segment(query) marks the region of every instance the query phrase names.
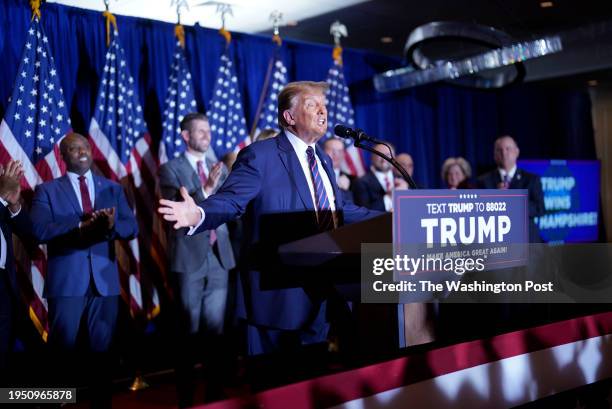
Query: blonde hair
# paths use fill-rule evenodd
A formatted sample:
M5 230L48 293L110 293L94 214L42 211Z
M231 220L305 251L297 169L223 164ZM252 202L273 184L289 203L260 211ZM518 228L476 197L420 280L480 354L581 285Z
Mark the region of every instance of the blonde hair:
M278 112L277 114L279 126L284 129L288 128L289 124L285 120L283 115L285 111L294 107L296 102L296 98L303 92L309 89L320 90L324 95L329 87L329 86L326 82L304 81L299 81L295 82L291 82L284 86L278 97Z
M442 166L442 173L441 171L442 180L446 181L447 176L449 171L452 166L456 165L460 167L466 178L466 179L471 177L471 167L468 161L461 157L448 157L444 162Z
M254 141L255 142L273 138L273 137L277 136L278 132L273 129L268 128L264 129L255 136Z

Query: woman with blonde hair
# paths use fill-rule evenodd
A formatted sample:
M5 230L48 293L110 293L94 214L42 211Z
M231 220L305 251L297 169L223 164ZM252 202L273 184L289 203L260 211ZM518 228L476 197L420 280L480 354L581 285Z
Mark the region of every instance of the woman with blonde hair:
M469 179L471 176L471 166L463 157L449 157L443 162L441 175L447 189L464 189L474 187L469 183Z

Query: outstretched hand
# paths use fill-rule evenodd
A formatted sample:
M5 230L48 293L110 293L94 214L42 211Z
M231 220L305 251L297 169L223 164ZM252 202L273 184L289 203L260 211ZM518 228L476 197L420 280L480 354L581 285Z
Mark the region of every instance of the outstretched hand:
M179 229L185 227L189 227L197 225L201 218L201 214L195 202L184 186L181 186L180 193L183 201L179 202L165 199L161 199L158 211L166 221L174 222L173 229Z

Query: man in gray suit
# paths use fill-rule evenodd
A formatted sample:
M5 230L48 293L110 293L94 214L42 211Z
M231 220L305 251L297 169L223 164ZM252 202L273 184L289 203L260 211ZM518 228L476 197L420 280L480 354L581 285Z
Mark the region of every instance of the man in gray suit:
M177 367L179 378L179 406L191 406L193 398L193 378L192 369L194 360L190 355L196 352L209 352L207 367L218 357L220 351L214 351L220 344L220 336L223 332L228 285L228 271L236 265L226 225L221 225L217 229L193 236L186 235L186 229L170 229L168 235L168 247L171 276L182 335L187 335L189 345L179 345L179 349L185 348L186 355L179 359L185 367L184 373ZM206 155L211 143L210 127L207 117L200 113L190 113L184 117L180 124L182 136L187 146L186 153L167 162L160 169L160 185L162 198L180 200L179 187L185 186L195 201L203 200L215 192L227 176L229 170L220 162L215 163ZM202 340L198 339L197 334L204 336Z

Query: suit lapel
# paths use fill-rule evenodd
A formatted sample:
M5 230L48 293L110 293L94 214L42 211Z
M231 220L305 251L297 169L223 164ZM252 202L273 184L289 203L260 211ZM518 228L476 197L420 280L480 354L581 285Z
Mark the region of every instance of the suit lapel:
M522 185L522 180L523 176L521 170L519 169L517 169L514 175L514 176L510 182L510 188L520 188Z
M308 185L302 168L295 152L285 133L284 132L276 137L279 150L279 156L289 175L305 207L310 210L314 210L314 206Z
M189 160L183 155L179 157L178 166L180 171L191 184L190 186L186 186L190 192L191 191L197 189L201 183L198 175L189 162Z
M94 210L102 209L106 207L103 204L103 197L102 195L104 187L103 184L103 179L95 174L92 173L92 177L94 184L94 201L93 206Z
M66 196L73 207L78 214L82 214L83 213L77 197L70 180L68 175L63 175L58 180L60 185Z
M368 177L368 183L371 191L373 192L377 192L382 195L386 194L385 188L383 188L380 182L374 173L370 170L368 174L365 175Z

